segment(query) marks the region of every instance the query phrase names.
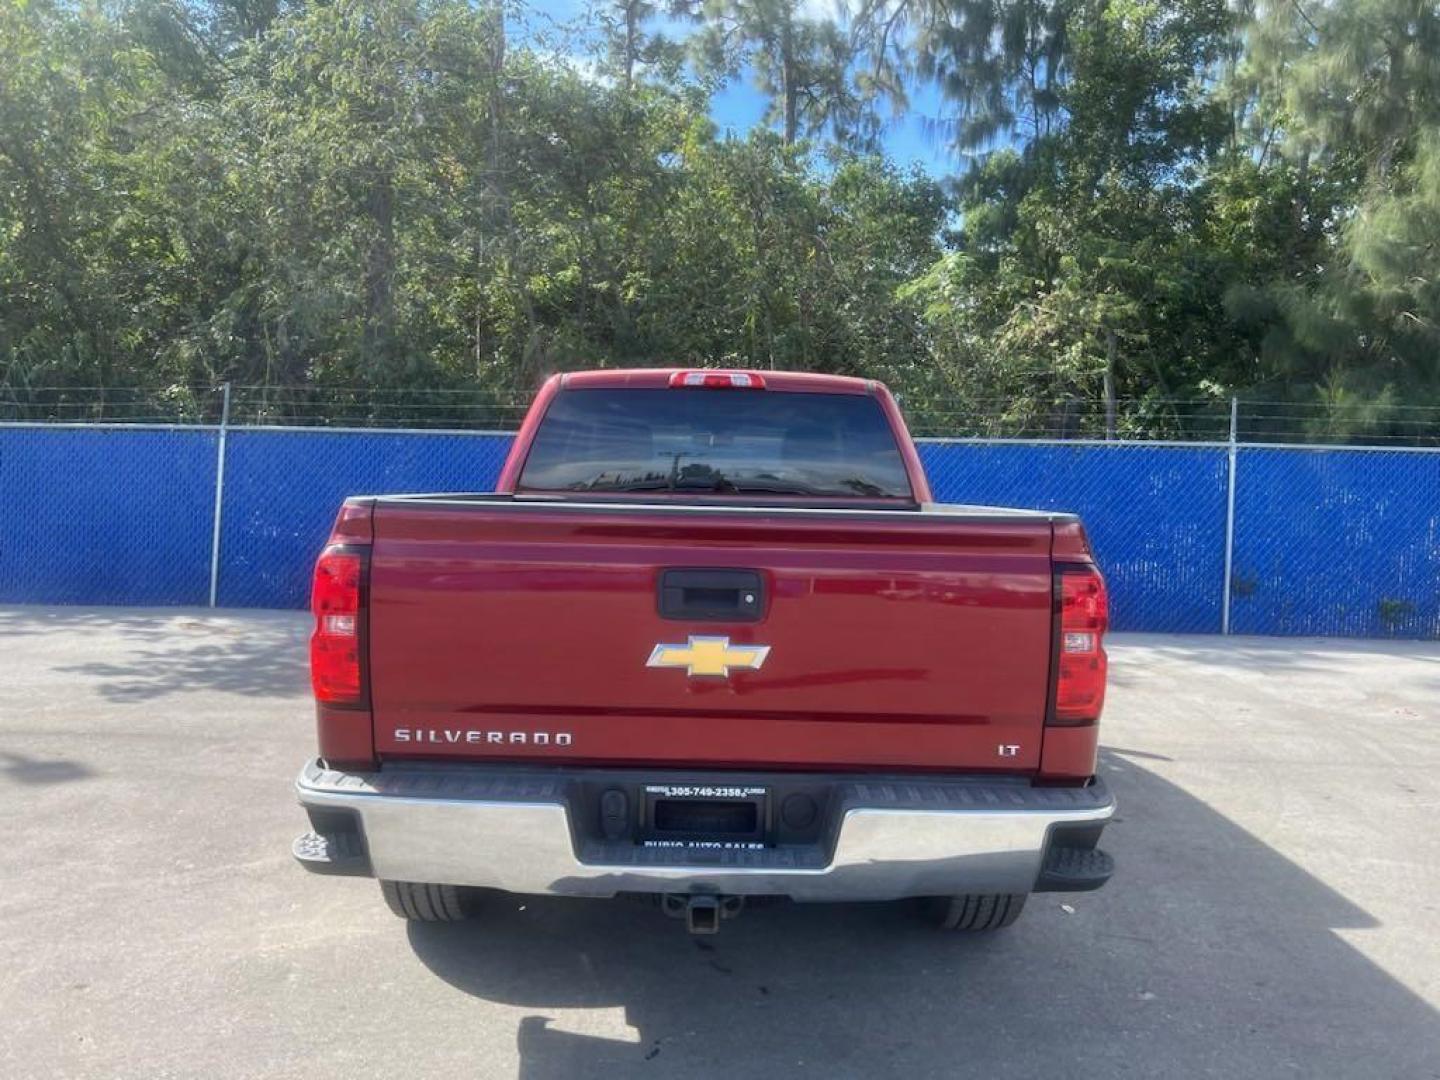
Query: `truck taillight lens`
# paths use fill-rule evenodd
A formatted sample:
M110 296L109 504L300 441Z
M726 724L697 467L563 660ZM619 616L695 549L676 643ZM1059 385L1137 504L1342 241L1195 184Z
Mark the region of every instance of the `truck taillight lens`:
M1084 724L1098 720L1102 712L1106 690L1107 662L1103 639L1108 626L1108 603L1104 578L1092 567L1065 567L1059 574L1059 646L1054 721L1060 724Z
M361 554L331 551L321 555L315 567L311 601L315 624L311 639L311 672L313 692L317 701L340 705L361 705L364 701L362 622L362 597L364 562Z

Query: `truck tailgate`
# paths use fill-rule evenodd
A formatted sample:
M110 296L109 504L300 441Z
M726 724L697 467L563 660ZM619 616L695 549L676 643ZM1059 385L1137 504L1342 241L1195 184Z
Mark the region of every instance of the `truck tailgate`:
M1051 522L1045 515L1002 512L852 511L536 503L495 499L382 499L375 505L370 573L369 651L375 747L381 757L785 768L800 767L1034 771L1038 765L1052 654ZM696 619L663 614L658 598L664 572L676 570L751 571L760 587L753 616ZM704 674L716 664L729 666L726 674Z

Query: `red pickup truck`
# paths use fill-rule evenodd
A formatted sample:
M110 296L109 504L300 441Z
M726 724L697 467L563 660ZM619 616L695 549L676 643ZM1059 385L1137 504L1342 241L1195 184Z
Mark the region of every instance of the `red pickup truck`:
M310 871L379 877L390 908L411 920L454 920L470 913L487 890L600 897L649 893L695 932L713 932L751 896L817 901L925 899L943 928L984 931L1011 924L1031 892L1097 889L1114 867L1097 842L1115 803L1095 771L1098 724L1105 692L1106 591L1079 520L1067 514L936 504L894 398L874 380L773 372L641 370L566 373L546 382L518 435L494 493L350 497L314 570L311 659L320 755L302 768L296 789L312 826L292 850Z

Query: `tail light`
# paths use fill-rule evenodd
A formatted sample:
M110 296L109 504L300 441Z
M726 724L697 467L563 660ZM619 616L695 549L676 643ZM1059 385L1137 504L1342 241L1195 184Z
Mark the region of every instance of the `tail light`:
M691 371L689 372L676 372L670 376L668 385L672 388L688 387L693 388L728 389L765 389L765 383L761 374L742 372Z
M362 593L364 588L365 560L360 553L330 547L321 555L315 566L311 602L315 623L311 639L311 673L314 695L317 701L328 705L361 707L366 704L367 693L364 658Z
M1107 662L1103 639L1108 626L1108 600L1103 576L1092 566L1064 566L1059 569L1059 647L1052 723L1059 725L1093 724L1101 716L1106 692Z
M315 564L311 597L314 620L310 651L312 684L316 705L317 740L320 757L333 768L371 769L375 763L369 663L369 585L373 500L349 499L340 508L327 545Z

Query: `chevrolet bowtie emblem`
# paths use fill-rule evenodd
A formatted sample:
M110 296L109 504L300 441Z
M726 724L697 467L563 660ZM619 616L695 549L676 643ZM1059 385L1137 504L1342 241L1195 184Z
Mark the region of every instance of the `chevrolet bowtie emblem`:
M759 670L767 657L771 647L758 645L731 645L729 638L722 636L698 636L690 635L686 645L659 644L654 647L646 666L665 668L685 668L689 676L705 676L726 677L732 668L739 670Z

